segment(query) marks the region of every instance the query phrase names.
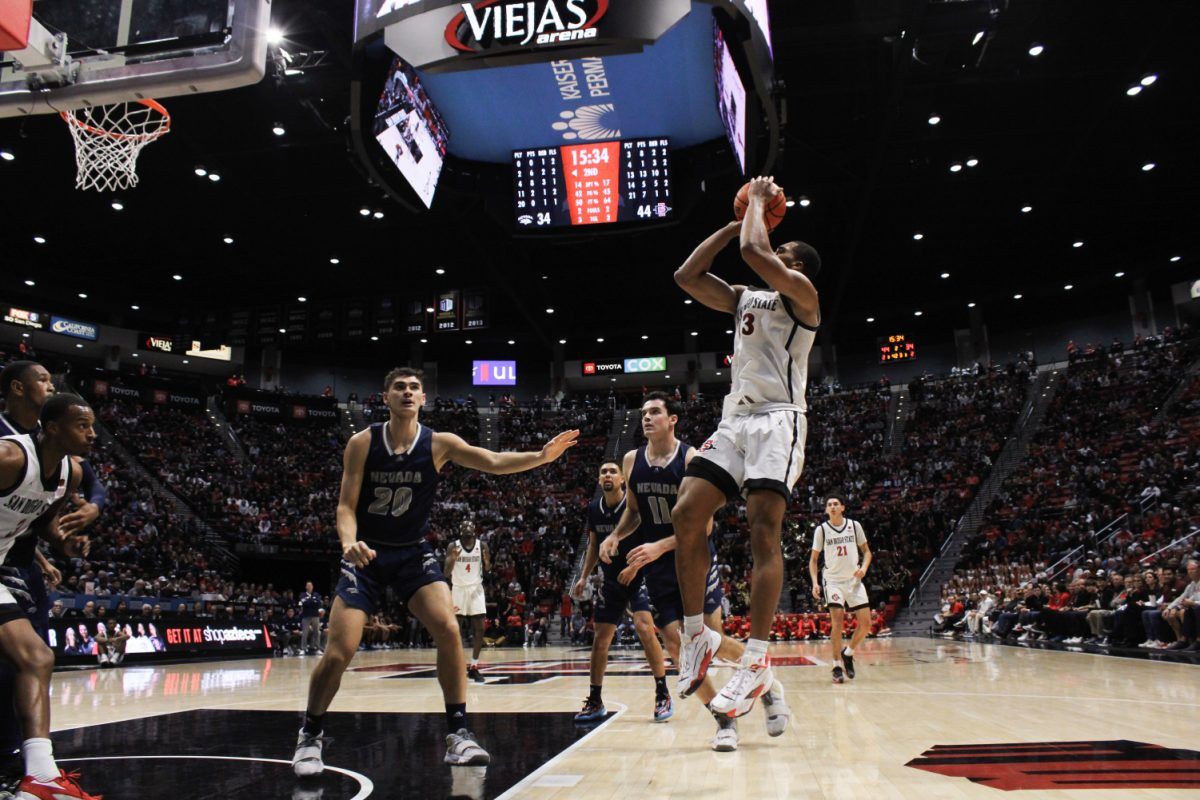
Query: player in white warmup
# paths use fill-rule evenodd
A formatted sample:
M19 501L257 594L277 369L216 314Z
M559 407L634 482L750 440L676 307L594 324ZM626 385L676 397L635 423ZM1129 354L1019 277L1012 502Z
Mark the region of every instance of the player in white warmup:
M855 676L853 657L857 648L869 632L871 623L869 601L863 580L873 558L861 524L844 516L845 501L843 496L835 494L826 499L827 521L815 527L809 565L813 597L819 601L823 598L831 614L831 640L834 663L833 683L844 683L843 673L852 680ZM848 648L842 646L844 616L847 612L855 614L857 626ZM818 582L818 559L824 554L823 578Z
M707 522L720 507L740 496L745 496L754 565L750 605L751 629L740 667L711 704L714 709L734 708L767 692L774 681L766 649L783 582L782 523L794 486L802 471L807 424L805 396L808 358L821 318L817 292L811 280L822 266L815 248L795 240L772 250L763 211L783 190L768 176L750 182L748 208L742 223L731 223L705 240L675 274L676 281L688 294L708 307L734 316L735 336L731 384L718 430L703 444L689 465L672 515L677 544L677 567L684 611L684 636L679 673L679 692L685 698L701 686L722 639L704 626L702 614L709 557L705 533ZM740 255L769 289L731 285L708 272L715 257L731 240L740 237Z
M474 523L470 520L465 520L460 527L460 539L451 545L444 571L450 576L452 587L452 599L456 616L470 620L472 635L472 657L467 669L468 678L477 682L485 682L478 668L478 663L483 641L486 610L486 601L483 584L483 576L490 568L490 557L486 544L477 538Z

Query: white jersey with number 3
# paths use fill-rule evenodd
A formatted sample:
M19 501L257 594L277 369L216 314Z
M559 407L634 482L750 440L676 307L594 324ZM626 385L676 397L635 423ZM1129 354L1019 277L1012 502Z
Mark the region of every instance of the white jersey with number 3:
M451 580L454 587L470 586L482 583L482 540L476 539L474 546L471 550L466 549L460 540L455 544L459 551L453 567Z
M796 314L794 305L778 292L748 288L742 293L737 306L731 387L724 404L723 417L780 410L805 412L807 408L805 396L809 355L815 339L816 329L802 322Z
M823 552L825 561L824 578L827 582L834 583L846 582L854 580L854 572L860 567L860 554L857 546L866 543L866 538L861 525L856 521L845 518L841 527L836 527L827 521L816 527L813 536L812 550Z

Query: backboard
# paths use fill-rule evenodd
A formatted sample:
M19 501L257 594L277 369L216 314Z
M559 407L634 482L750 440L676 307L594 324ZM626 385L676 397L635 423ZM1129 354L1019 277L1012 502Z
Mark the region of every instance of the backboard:
M33 7L34 23L28 47L21 51L0 53L0 117L54 113L69 109L134 100L221 91L257 82L265 75L271 0L35 0Z

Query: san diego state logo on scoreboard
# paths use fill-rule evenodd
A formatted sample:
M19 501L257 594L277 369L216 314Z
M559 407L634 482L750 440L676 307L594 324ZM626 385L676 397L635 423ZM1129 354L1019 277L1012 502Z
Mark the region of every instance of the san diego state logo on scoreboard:
M610 0L477 0L472 3L461 3L462 11L451 20L445 31L445 40L452 47L465 53L478 53L491 49L549 45L597 38L596 24L607 14Z

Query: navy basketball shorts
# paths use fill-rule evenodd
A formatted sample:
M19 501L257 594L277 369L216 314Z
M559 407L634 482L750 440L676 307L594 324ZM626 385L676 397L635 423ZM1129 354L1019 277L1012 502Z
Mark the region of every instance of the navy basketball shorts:
M683 602L674 568L670 570L659 570L646 575L646 583L653 609L654 621L657 627L661 629L672 623L683 619ZM707 616L722 607L723 594L720 585L718 567L715 561L711 564L707 575L703 611Z
M417 591L429 584L439 582L448 583L432 547L426 540L415 544L397 547L374 547L378 556L365 567L356 567L343 558L340 566L341 576L336 588L336 594L348 606L370 614L378 613L383 607L386 588L390 586L406 604Z
M628 587L606 576L603 584L595 599L593 620L597 624L619 624L628 608L630 613L651 612L651 605L645 579L639 575Z

